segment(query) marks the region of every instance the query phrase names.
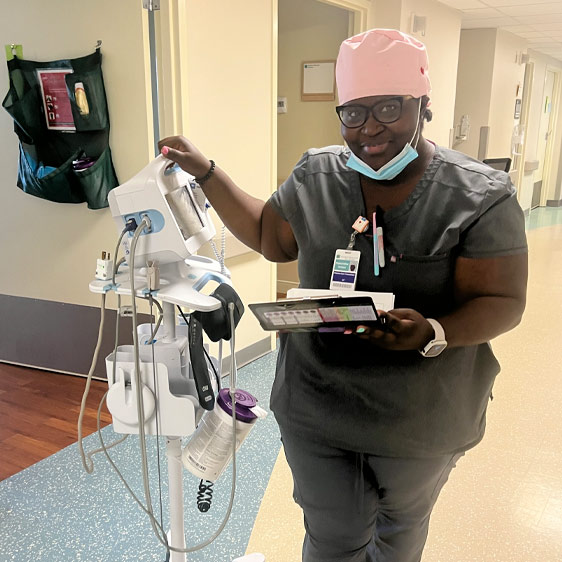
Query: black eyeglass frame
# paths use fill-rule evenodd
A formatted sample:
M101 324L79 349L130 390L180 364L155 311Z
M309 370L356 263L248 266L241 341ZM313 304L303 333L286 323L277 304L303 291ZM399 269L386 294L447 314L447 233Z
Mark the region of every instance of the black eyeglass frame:
M340 121L346 128L353 129L361 127L366 123L370 114L378 122L384 124L390 124L396 122L401 118L403 109L403 104L406 97L404 96L398 96L382 100L369 107L359 104L338 105L335 109ZM387 121L382 121L376 117L373 110L379 105L387 103L394 100L398 100L400 103L400 111L397 118ZM349 126L344 123L341 116L341 112L345 109L349 109L350 108L360 108L367 111L366 112L365 120L361 124L353 126Z

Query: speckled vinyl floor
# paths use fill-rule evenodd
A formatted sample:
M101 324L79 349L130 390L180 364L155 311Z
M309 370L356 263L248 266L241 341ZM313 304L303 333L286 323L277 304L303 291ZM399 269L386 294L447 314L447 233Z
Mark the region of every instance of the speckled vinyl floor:
M560 562L562 553L562 209L543 208L533 211L529 219L530 277L527 311L521 326L494 341L493 346L502 366L489 410L487 434L482 443L462 458L444 489L433 514L423 562ZM103 457L98 455L93 476L83 472L75 445L0 483L0 562L132 562L165 561L165 550L155 539L146 516L129 497ZM204 550L187 556L189 561L229 562L245 553L262 552L268 562L299 562L303 534L302 517L291 498L292 480L283 456L273 415L258 423L240 450L238 465L239 478L233 515L220 538ZM209 537L222 521L230 493L229 473L225 473L216 486L214 504L204 516L195 509L197 479L184 471L187 541L192 545ZM276 356L274 352L239 370L238 385L256 395L267 410ZM137 494L142 495L137 439L132 438L112 451L112 455ZM152 440L150 458L153 503L158 506L157 453ZM167 506L166 461L161 451L163 511ZM87 448L98 447L95 435L86 439ZM106 441L111 441L114 435L110 426L103 430Z

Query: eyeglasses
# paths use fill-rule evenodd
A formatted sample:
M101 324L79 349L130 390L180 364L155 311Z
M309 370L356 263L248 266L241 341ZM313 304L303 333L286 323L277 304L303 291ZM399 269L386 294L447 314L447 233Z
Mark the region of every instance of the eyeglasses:
M358 128L364 125L367 121L370 113L379 123L388 124L397 121L401 116L404 97L397 97L381 101L369 107L357 104L342 105L336 107L336 111L342 124L349 128Z

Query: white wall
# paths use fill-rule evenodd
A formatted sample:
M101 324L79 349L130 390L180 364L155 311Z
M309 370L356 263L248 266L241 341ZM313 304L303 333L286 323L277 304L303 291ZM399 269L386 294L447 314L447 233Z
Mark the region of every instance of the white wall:
M26 0L10 4L9 13L5 10L0 23L0 35L5 43L22 44L24 58L35 60L49 60L83 56L92 53L98 39L102 40L103 71L108 99L111 127L110 144L119 181L128 179L147 163L151 155L151 134L146 92L145 25L142 4L136 0L83 2ZM95 272L95 261L103 249L113 251L116 241L117 232L108 210L91 211L83 204L76 205L52 203L23 193L16 185L18 144L10 116L3 109L0 113L0 204L3 233L0 244L3 265L0 280L0 294L29 297L75 304L99 305L99 296L89 293L88 284ZM4 63L0 68L0 83L5 93L9 85L7 69Z

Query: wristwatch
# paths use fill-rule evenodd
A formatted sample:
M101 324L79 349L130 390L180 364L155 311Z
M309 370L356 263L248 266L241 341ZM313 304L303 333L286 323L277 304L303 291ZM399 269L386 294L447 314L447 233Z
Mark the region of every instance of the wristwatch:
M445 338L445 333L443 328L439 322L434 319L428 319L427 320L432 326L434 330L434 337L423 349L419 350L422 356L427 357L435 357L439 355L447 346L447 342Z

